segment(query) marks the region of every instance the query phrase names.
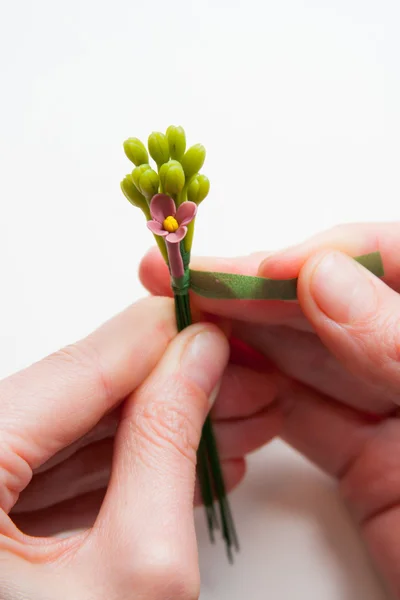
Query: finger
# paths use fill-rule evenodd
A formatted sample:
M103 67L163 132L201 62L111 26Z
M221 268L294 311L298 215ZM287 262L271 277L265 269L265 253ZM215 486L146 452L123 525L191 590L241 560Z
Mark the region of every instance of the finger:
M282 432L282 436L288 443L322 469L334 477L340 478L348 469L360 453L367 442L373 435L376 427L380 420L353 409L333 400L329 397L319 393L309 387L296 382L285 379L281 383L280 398L281 405L284 412Z
M360 265L340 252L323 251L315 255L306 262L300 273L298 288L299 300L305 314L312 324L323 342L346 368L381 393L381 408L390 410L391 404L399 402L400 377L399 350L400 298L396 293Z
M400 576L399 572L400 556L400 545L398 536L398 532L400 528L400 506L398 502L395 505L377 515L363 526L363 532L368 545L370 549L372 558L379 569L385 581L388 585L388 598L396 599L400 597Z
M374 420L358 412L338 404L306 387L292 382L282 393L282 399L287 408L283 431L283 437L289 444L327 472L339 479L341 494L359 522L372 553L383 574L394 584L400 585L398 566L400 547L397 534L400 518L399 513L400 491L400 465L398 459L400 448L400 420L396 418Z
M310 256L320 251L329 249L338 250L352 257L376 251L381 252L385 273L384 281L396 291L400 291L400 223L368 223L364 224L346 224L337 226L314 237L302 244L268 255L260 265L259 276L277 278L293 278L298 277L300 270Z
M207 313L223 316L227 318L241 319L247 322L254 322L274 324L280 323L303 329L309 330L310 328L297 303L280 301L238 300L224 300L205 298L192 293L193 304L200 310ZM257 253L248 256L230 259L216 258L192 258L190 267L197 270L207 270L248 275L257 275L262 253ZM140 278L144 286L154 295L166 296L171 295L169 274L166 266L158 252L151 251L143 259L140 268Z
M106 487L64 501L58 504L39 510L18 513L12 515L14 523L27 535L41 537L54 536L58 534L92 527L97 517L106 493ZM234 489L244 477L246 468L244 458L223 461L222 466L225 484L228 492ZM200 491L196 485L195 497L194 501L195 505L201 505L202 501Z
M276 404L250 417L243 419L220 421L215 424L215 431L218 442L219 453L222 459L226 459L239 458L256 450L270 441L281 432L282 422L282 413L279 406Z
M212 412L213 420L226 422L216 423L215 429L218 440L221 458L240 457L264 444L278 433L281 415L274 405L271 411L267 410L277 399L277 386L272 375L267 375L236 365L229 365L223 375L220 390ZM103 419L100 426L51 459L52 468L47 461L36 473L28 486L22 493L12 511L13 515L21 512L36 511L107 486L109 478L114 441L113 436L119 414L115 411Z
M20 491L29 483L33 471L64 447L72 443L90 430L147 376L159 359L176 331L173 303L168 299L151 298L134 305L104 325L86 339L51 356L0 383L0 417L3 446L0 482L0 506L7 511L14 505Z
M93 429L70 445L60 451L43 464L33 472L34 477L39 474L49 470L61 464L69 459L82 449L87 447L100 441L114 437L116 432L120 417L120 406L119 406L104 417L97 423Z
M168 267L162 259L157 248L152 248L144 257L139 268L139 275L144 286L153 294L159 296L171 296L172 294ZM195 269L202 270L229 271L229 269L236 269L230 272L242 273L241 269L245 269L254 273L257 269L260 262L268 253L258 254L242 257L236 257L231 259L221 258L211 258L205 257L197 258L193 257L191 261L191 267Z
M219 393L211 413L213 420L217 421L222 420L237 420L243 418L251 417L271 406L277 400L278 390L274 373L266 374L255 371L249 368L237 365L229 364L223 376Z
M54 536L66 532L71 532L82 529L88 529L93 525L98 514L106 493L106 487L73 498L52 506L34 511L28 512L24 512L12 515L13 521L24 534L41 538Z
M92 550L98 554L98 535L107 539L107 563L113 569L127 568L120 561L134 560L138 570L157 567L168 572L181 566L183 583L189 578L197 584L197 551L193 517L193 501L196 470L196 454L205 417L210 406L210 399L228 361L229 345L221 332L213 326L203 324L193 326L183 331L170 345L161 361L146 381L127 402L116 438L114 461L109 489L92 536Z
M258 325L235 322L233 326L233 333L261 352L276 365L279 370L288 376L309 386L322 393L362 411L385 415L393 410L392 402L384 402L381 390L355 376L328 349L316 335L284 326L277 326L259 327ZM273 374L269 379L275 382Z
M42 509L75 497L106 486L109 479L114 440L113 439L119 417L119 411L114 411L108 415L88 434L56 455L35 472L32 480L22 493L11 514ZM221 458L239 457L270 440L277 432L279 425L279 416L274 410L269 413L267 409L276 401L277 389L273 375L267 375L236 365L229 365L223 375L217 401L213 409L212 416L214 420L225 420L229 422L216 427L217 437L221 431Z
M109 482L113 449L113 440L106 440L100 443L94 444L77 453L71 458L50 470L34 477L28 487L22 492L18 501L10 513L14 521L18 519L19 515L51 509L56 505L60 505L95 491L106 489ZM218 422L214 424L218 444L220 459L224 461L228 479L226 483L228 490L237 485L243 475L241 465L239 470L237 463L229 460L240 458L265 444L279 433L282 418L279 408L275 406L249 418ZM200 504L202 499L198 498L196 502Z
M296 382L292 382L281 391L281 401L286 407L281 436L293 447L326 472L340 480L341 492L360 522L365 521L384 508L392 504L400 498L400 469L397 458L400 447L400 421L396 418L375 418L344 406Z
M21 494L18 501L10 514L15 515L16 513L40 510L93 491L105 488L108 483L110 475L114 440L109 438L90 445L76 452L73 456L52 468L34 476L30 484Z
M220 456L224 459L241 457L255 450L273 439L280 431L282 420L282 413L277 401L278 395L278 390L276 373L265 374L237 365L229 365L224 374L217 400L211 413L217 438Z

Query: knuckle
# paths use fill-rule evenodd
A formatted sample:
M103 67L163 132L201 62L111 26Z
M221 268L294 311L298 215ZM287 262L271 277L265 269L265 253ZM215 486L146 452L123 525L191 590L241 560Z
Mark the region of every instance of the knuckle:
M389 311L378 309L376 313L363 321L358 323L352 330L352 335L355 340L360 346L361 354L367 358L369 362L374 368L369 371L366 375L371 381L375 381L377 371L383 373L395 375L396 386L398 388L400 355L400 321L399 316ZM390 379L386 382L390 387Z
M400 466L397 458L400 447L399 431L400 423L396 417L383 421L377 428L371 429L369 434L361 449L354 459L346 467L340 475L339 482L339 490L343 498L361 525L365 524L376 515L399 504L400 494Z
M166 549L169 552L163 552L163 548L158 547L157 550L153 550L150 557L145 564L141 564L139 568L136 572L136 588L144 593L153 600L163 600L166 598L174 598L174 600L198 600L200 593L200 579L198 570L193 564L193 567L185 561L179 561L173 557L172 553Z
M142 308L149 312L152 315L157 317L153 319L154 323L154 331L162 336L166 341L168 343L174 338L177 332L176 327L176 322L174 308L174 301L170 298L155 296L151 296L140 300L132 307L135 312L139 309L142 313Z
M338 223L328 229L328 233L335 235L333 236L335 237L346 232L346 231L349 227L349 224L343 223Z
M389 355L396 363L400 363L400 315L396 319L392 319L387 328L386 340L386 344L390 345Z
M0 438L0 508L7 513L11 510L17 501L20 493L30 483L32 476L32 470L26 457L25 444L22 440L15 435L8 437L3 433Z
M44 360L51 363L54 366L62 371L64 376L68 378L68 369L73 369L75 377L77 373L86 380L91 379L91 385L87 387L92 389L97 398L103 399L105 405L108 405L112 396L112 388L111 381L103 366L95 346L91 342L89 337L77 343L69 345L53 353Z
M135 433L146 442L178 452L195 464L198 441L202 432L192 416L195 410L196 394L190 392L186 386L184 390L179 385L173 390L169 389L167 398L157 397L146 401L135 407Z

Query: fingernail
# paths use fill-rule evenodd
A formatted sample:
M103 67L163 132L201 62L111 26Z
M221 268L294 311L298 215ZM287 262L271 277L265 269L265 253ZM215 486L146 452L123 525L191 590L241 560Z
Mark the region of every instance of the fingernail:
M363 268L352 259L338 252L333 252L324 256L317 266L312 276L310 285L311 293L319 307L329 318L340 323L349 323L367 318L373 311L376 306L377 301L375 289L371 280Z
M210 399L210 403L214 400L218 392L215 391L227 363L229 355L229 345L222 333L215 331L209 331L205 330L196 334L188 344L181 360L181 368L184 374L198 385L206 394Z

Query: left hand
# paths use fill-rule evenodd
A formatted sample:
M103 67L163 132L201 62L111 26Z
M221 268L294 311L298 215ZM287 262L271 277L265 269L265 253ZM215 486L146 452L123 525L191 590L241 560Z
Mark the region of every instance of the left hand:
M229 354L228 344L221 331L209 324L192 325L176 337L171 302L167 300L147 299L117 317L86 339L1 382L0 387L0 598L7 600L26 598L32 600L101 599L140 598L154 600L169 597L193 600L199 595L199 578L193 512L196 454L204 421L212 400L212 393L222 376ZM87 446L61 463L59 453L85 435L125 397L115 439L110 482L94 525L85 531L61 540L28 537L19 530L9 515L21 491L28 488L33 471L53 459L53 467L37 476L45 485L33 493L37 502L49 503L48 494L59 495L62 489L76 491L82 483L79 476L80 455L92 460L93 474L96 479L96 460L102 461L101 442ZM39 519L52 519L71 509L80 510L81 503L70 499L56 509L49 508L40 510Z
M205 259L193 262L193 267L203 270L225 271L283 279L298 278L298 302L214 300L193 296L193 301L197 308L228 320L234 335L253 347L274 364L275 380L279 390L278 399L284 412L282 435L286 441L330 474L338 478L340 491L356 517L373 557L396 598L400 598L400 508L399 504L400 492L400 357L399 353L400 309L400 281L399 258L400 223L349 225L335 228L300 245L274 254L259 254L237 259ZM155 254L149 254L141 265L142 281L153 294L167 293L165 267ZM383 282L348 257L380 250L385 270ZM244 407L251 403L253 390L243 387L242 399Z
M193 511L196 453L204 420L217 383L222 380L222 400L216 425L228 490L240 480L244 472L244 452L258 441L249 440L250 429L246 419L229 419L232 415L239 417L240 393L234 381L244 379L249 386L258 378L242 368L240 376L233 367L223 376L229 353L227 341L221 331L211 324L196 324L177 335L173 303L170 299L149 298L138 303L113 319L87 338L0 382L0 597L9 600L28 598L36 600L73 598L77 600L131 598L154 600L165 597L166 589L171 597L192 600L198 597L199 581ZM259 444L276 432L278 419L276 408L259 417ZM84 526L87 530L62 540L26 536L17 526L29 534L41 535ZM270 402L276 392L271 387Z
M157 300L157 308L150 309L154 299L148 299L134 305L104 325L87 339L58 352L26 370L0 382L0 432L2 415L9 412L9 396L20 402L26 418L41 419L34 410L40 400L49 402L48 409L55 419L59 414L59 409L65 404L65 411L69 411L73 433L65 442L64 447L32 467L32 472L13 499L10 513L15 523L29 534L42 536L92 525L103 500L110 476L115 435L120 419L120 403L151 370L176 332L173 302L169 299ZM246 357L234 350L234 364L230 363L222 376L218 401L213 411L214 425L223 462L224 474L228 490L236 486L245 475L245 455L268 441L278 433L281 421L281 414L275 402L276 388L271 377L245 367ZM108 380L113 380L111 399L103 417L97 410L86 425L77 428L78 414L76 410L84 403L94 410L105 394L110 394ZM241 400L252 389L252 400L246 407ZM106 368L110 373L105 380L101 372ZM195 504L202 502L196 490Z

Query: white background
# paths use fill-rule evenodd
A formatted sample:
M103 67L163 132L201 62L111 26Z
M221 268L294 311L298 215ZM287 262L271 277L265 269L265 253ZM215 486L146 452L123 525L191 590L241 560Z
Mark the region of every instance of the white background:
M400 116L400 6L397 0L141 0L0 1L0 260L1 268L0 375L5 375L82 336L144 293L136 277L138 262L152 240L140 216L121 195L118 182L130 168L121 148L122 141L131 135L146 138L151 130L164 130L170 123L184 125L191 143L202 142L209 149L205 170L212 182L212 192L203 205L197 224L195 251L200 254L234 255L289 245L341 221L396 220L399 212ZM253 457L247 482L232 496L243 549L234 569L227 566L222 546L210 550L203 526L203 514L198 515L204 599L303 598L309 600L375 600L384 598L351 522L337 498L332 482L277 443Z

